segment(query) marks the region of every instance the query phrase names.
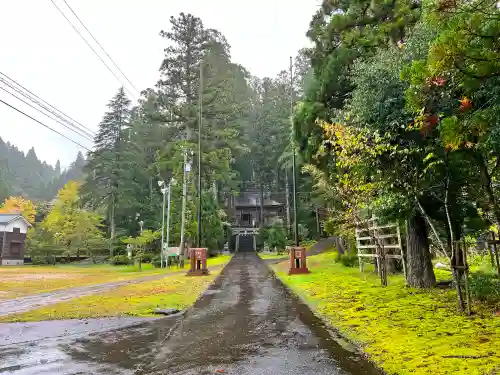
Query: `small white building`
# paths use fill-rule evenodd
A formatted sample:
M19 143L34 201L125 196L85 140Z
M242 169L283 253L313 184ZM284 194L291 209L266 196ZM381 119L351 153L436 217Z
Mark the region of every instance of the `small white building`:
M15 213L8 213L6 214L0 214L0 253L1 265L20 265L24 264L24 257L25 243L28 229L32 226L21 214Z

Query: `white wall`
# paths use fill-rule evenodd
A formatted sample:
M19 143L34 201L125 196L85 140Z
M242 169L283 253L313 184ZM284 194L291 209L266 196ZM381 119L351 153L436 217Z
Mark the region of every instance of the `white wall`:
M22 265L24 264L24 260L11 260L3 259L2 261L2 265L5 266L15 266Z
M0 230L8 232L12 232L14 227L20 228L20 232L24 234L26 234L28 229L28 227L27 223L23 220L19 218L19 219L16 220L10 223L5 227L7 228L1 228L4 226L0 226Z

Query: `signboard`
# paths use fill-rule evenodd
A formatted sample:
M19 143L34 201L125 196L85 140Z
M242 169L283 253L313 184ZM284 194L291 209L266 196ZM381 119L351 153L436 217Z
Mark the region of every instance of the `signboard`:
M180 248L178 247L167 247L165 243L164 250L164 252L166 256L176 256L180 255Z

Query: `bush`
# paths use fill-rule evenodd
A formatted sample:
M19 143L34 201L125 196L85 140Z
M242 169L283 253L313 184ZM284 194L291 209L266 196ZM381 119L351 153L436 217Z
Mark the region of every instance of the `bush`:
M286 230L283 225L282 221L275 221L272 225L265 228L264 229L259 237L259 242L268 244L272 251L275 247L280 250L284 249L287 243L286 234ZM263 248L260 245L259 248Z
M346 267L355 267L359 265L359 260L357 254L353 252L349 252L351 253L342 253L344 254L337 253L335 260L336 263L341 263Z
M148 253L146 253L142 255L142 263L152 263L153 258L155 257L154 254Z
M493 275L477 272L479 273L472 274L470 280L470 287L471 297L478 301L490 303L500 302L500 281Z
M110 263L110 264L115 265L128 265L132 264L132 260L130 259L125 255L118 255L111 258Z
M153 267L158 268L162 267L161 266L161 258L158 254L157 256L153 257L151 262L153 266Z
M33 256L32 259L32 264L35 265L55 265L56 263L56 258L52 255L45 255L43 256Z
M151 262L153 266L153 267L158 268L162 267L161 266L161 259L160 255L155 255L157 256L154 256ZM168 261L164 260L164 267L167 267L167 262Z

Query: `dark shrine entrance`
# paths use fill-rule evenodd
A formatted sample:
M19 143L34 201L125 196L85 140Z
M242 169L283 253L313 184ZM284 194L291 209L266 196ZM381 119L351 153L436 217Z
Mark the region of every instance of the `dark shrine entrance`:
M258 237L260 228L271 225L275 220L284 217L284 204L276 201L272 198L271 193L266 191L262 192L258 184L254 183L247 183L241 187L240 195L230 196L227 201L227 205L228 215L230 219L231 231L228 241L229 249L235 252L253 252L257 250Z
M254 235L239 235L239 244L238 251L241 252L253 252L254 250Z

